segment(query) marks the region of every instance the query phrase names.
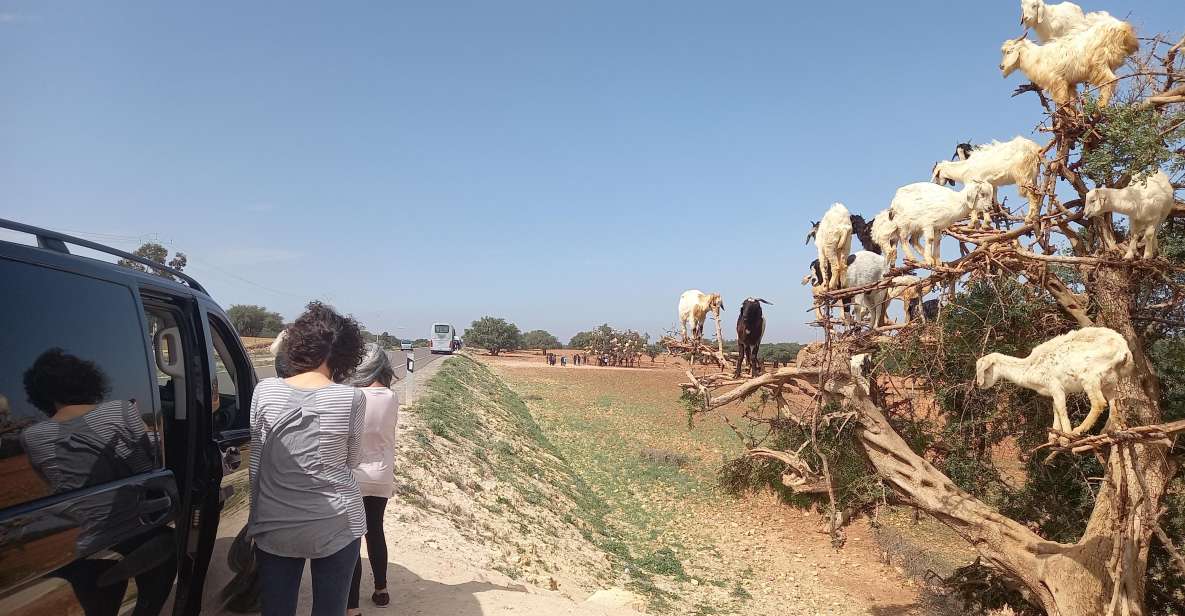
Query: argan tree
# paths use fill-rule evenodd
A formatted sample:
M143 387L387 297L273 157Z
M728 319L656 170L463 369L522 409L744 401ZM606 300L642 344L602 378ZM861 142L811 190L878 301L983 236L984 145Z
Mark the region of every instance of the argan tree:
M840 523L884 494L926 512L973 545L987 574L1015 592L1014 598L1054 616L1185 614L1185 562L1179 550L1185 513L1178 434L1185 430L1185 249L1185 235L1176 225L1185 212L1179 201L1169 221L1160 227L1161 251L1154 259L1124 259L1125 227L1108 216L1085 217L1085 198L1092 187L1121 188L1164 169L1178 189L1185 185L1185 39L1146 38L1119 78L1119 96L1101 108L1088 87L1077 100L1056 108L1035 85L1021 88L1045 113L1038 130L1049 137L1034 190L1042 197L1035 220L1000 204L988 230L958 224L945 232L963 247L960 258L931 267L910 261L890 274L925 274L947 292L938 321L869 329L821 319L826 339L799 356L803 363L745 381L731 380L728 372L695 375L683 387L694 416L757 394L750 418L763 429L745 437L748 453L722 470L724 483L737 487L761 478L781 483L788 491L821 499L830 507L833 536L841 543ZM1132 352L1135 369L1121 376L1103 426L1082 435L1053 431L1049 400L1014 386L975 387L975 359L994 350L1020 356L1055 335L1086 326L1108 327L1122 335ZM993 448L1004 443L1023 447L1027 473L1019 486L994 475ZM888 286L888 280L821 295L825 311L862 291ZM852 356L864 352L876 360L866 386L851 374ZM1079 417L1086 406L1078 399L1072 408ZM907 384L925 391L920 397L904 389Z
M279 313L267 310L265 307L256 305L233 305L227 309L227 315L238 332L242 336L277 336L284 326L282 317Z
M464 339L467 344L486 349L490 355L498 356L502 351L521 348L522 342L522 334L517 326L501 318L487 316L472 322L471 327L464 332Z
M522 347L525 349L538 349L542 354L546 354L548 350L561 348L562 344L555 336L544 330L531 330L522 335Z
M187 258L184 253L176 252L173 257L169 259L169 250L161 244L154 242L146 242L132 252L133 255L144 258L179 271L183 271L187 264ZM167 278L173 278L173 276L161 270L152 268L130 259L121 259L116 263L121 266L140 271L150 273Z

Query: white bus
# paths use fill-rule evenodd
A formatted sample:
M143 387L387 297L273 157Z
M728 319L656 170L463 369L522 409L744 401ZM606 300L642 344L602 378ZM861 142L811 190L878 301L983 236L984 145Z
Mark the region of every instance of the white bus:
M451 324L443 323L434 323L432 334L430 338L430 352L434 354L440 353L451 354L454 350L454 344L455 330Z

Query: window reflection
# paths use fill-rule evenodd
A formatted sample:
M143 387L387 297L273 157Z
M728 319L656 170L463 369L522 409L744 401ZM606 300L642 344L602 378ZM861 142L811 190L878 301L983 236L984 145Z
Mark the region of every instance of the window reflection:
M92 362L53 348L43 353L24 374L24 383L29 402L48 416L47 420L35 423L21 431L21 440L30 464L53 494L116 480L151 470L154 465L148 427L141 417L135 400L103 400L110 390L106 375Z

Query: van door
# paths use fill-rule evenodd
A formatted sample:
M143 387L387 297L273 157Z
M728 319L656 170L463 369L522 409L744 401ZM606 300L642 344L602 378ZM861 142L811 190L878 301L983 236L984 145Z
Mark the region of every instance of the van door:
M211 413L213 442L222 467L221 482L217 502L210 505L210 513L205 515L202 530L203 542L210 546L209 565L205 582L203 603L211 613L225 608L220 603L226 599L222 592L242 567L230 560L235 553L231 549L238 534L246 526L249 504L249 487L248 466L250 438L249 415L256 377L250 358L239 337L222 312L214 306L206 306L204 322L210 360L208 368L212 377Z
M28 261L0 257L0 277L7 293L0 305L0 481L0 615L112 613L133 603L139 613L157 613L169 595L177 565L174 521L180 508L177 484L163 457L159 391L155 387L143 309L136 290L125 284L56 269Z

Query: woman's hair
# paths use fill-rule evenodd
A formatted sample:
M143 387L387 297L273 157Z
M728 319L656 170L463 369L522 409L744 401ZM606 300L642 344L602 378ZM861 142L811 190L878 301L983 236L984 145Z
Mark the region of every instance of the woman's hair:
M394 377L394 372L386 351L374 342L366 344L365 357L355 370L350 380L350 384L356 387L366 387L377 381L385 387L390 387Z
M53 417L57 410L56 405L99 404L109 392L108 379L95 363L66 353L60 348L50 348L37 357L33 364L23 375L23 382L28 401L34 406Z
M314 371L324 362L328 365L331 380L338 383L345 381L364 357L364 343L360 327L353 318L341 315L318 300L308 303L305 311L288 330L283 346L288 359L289 371L295 374Z

